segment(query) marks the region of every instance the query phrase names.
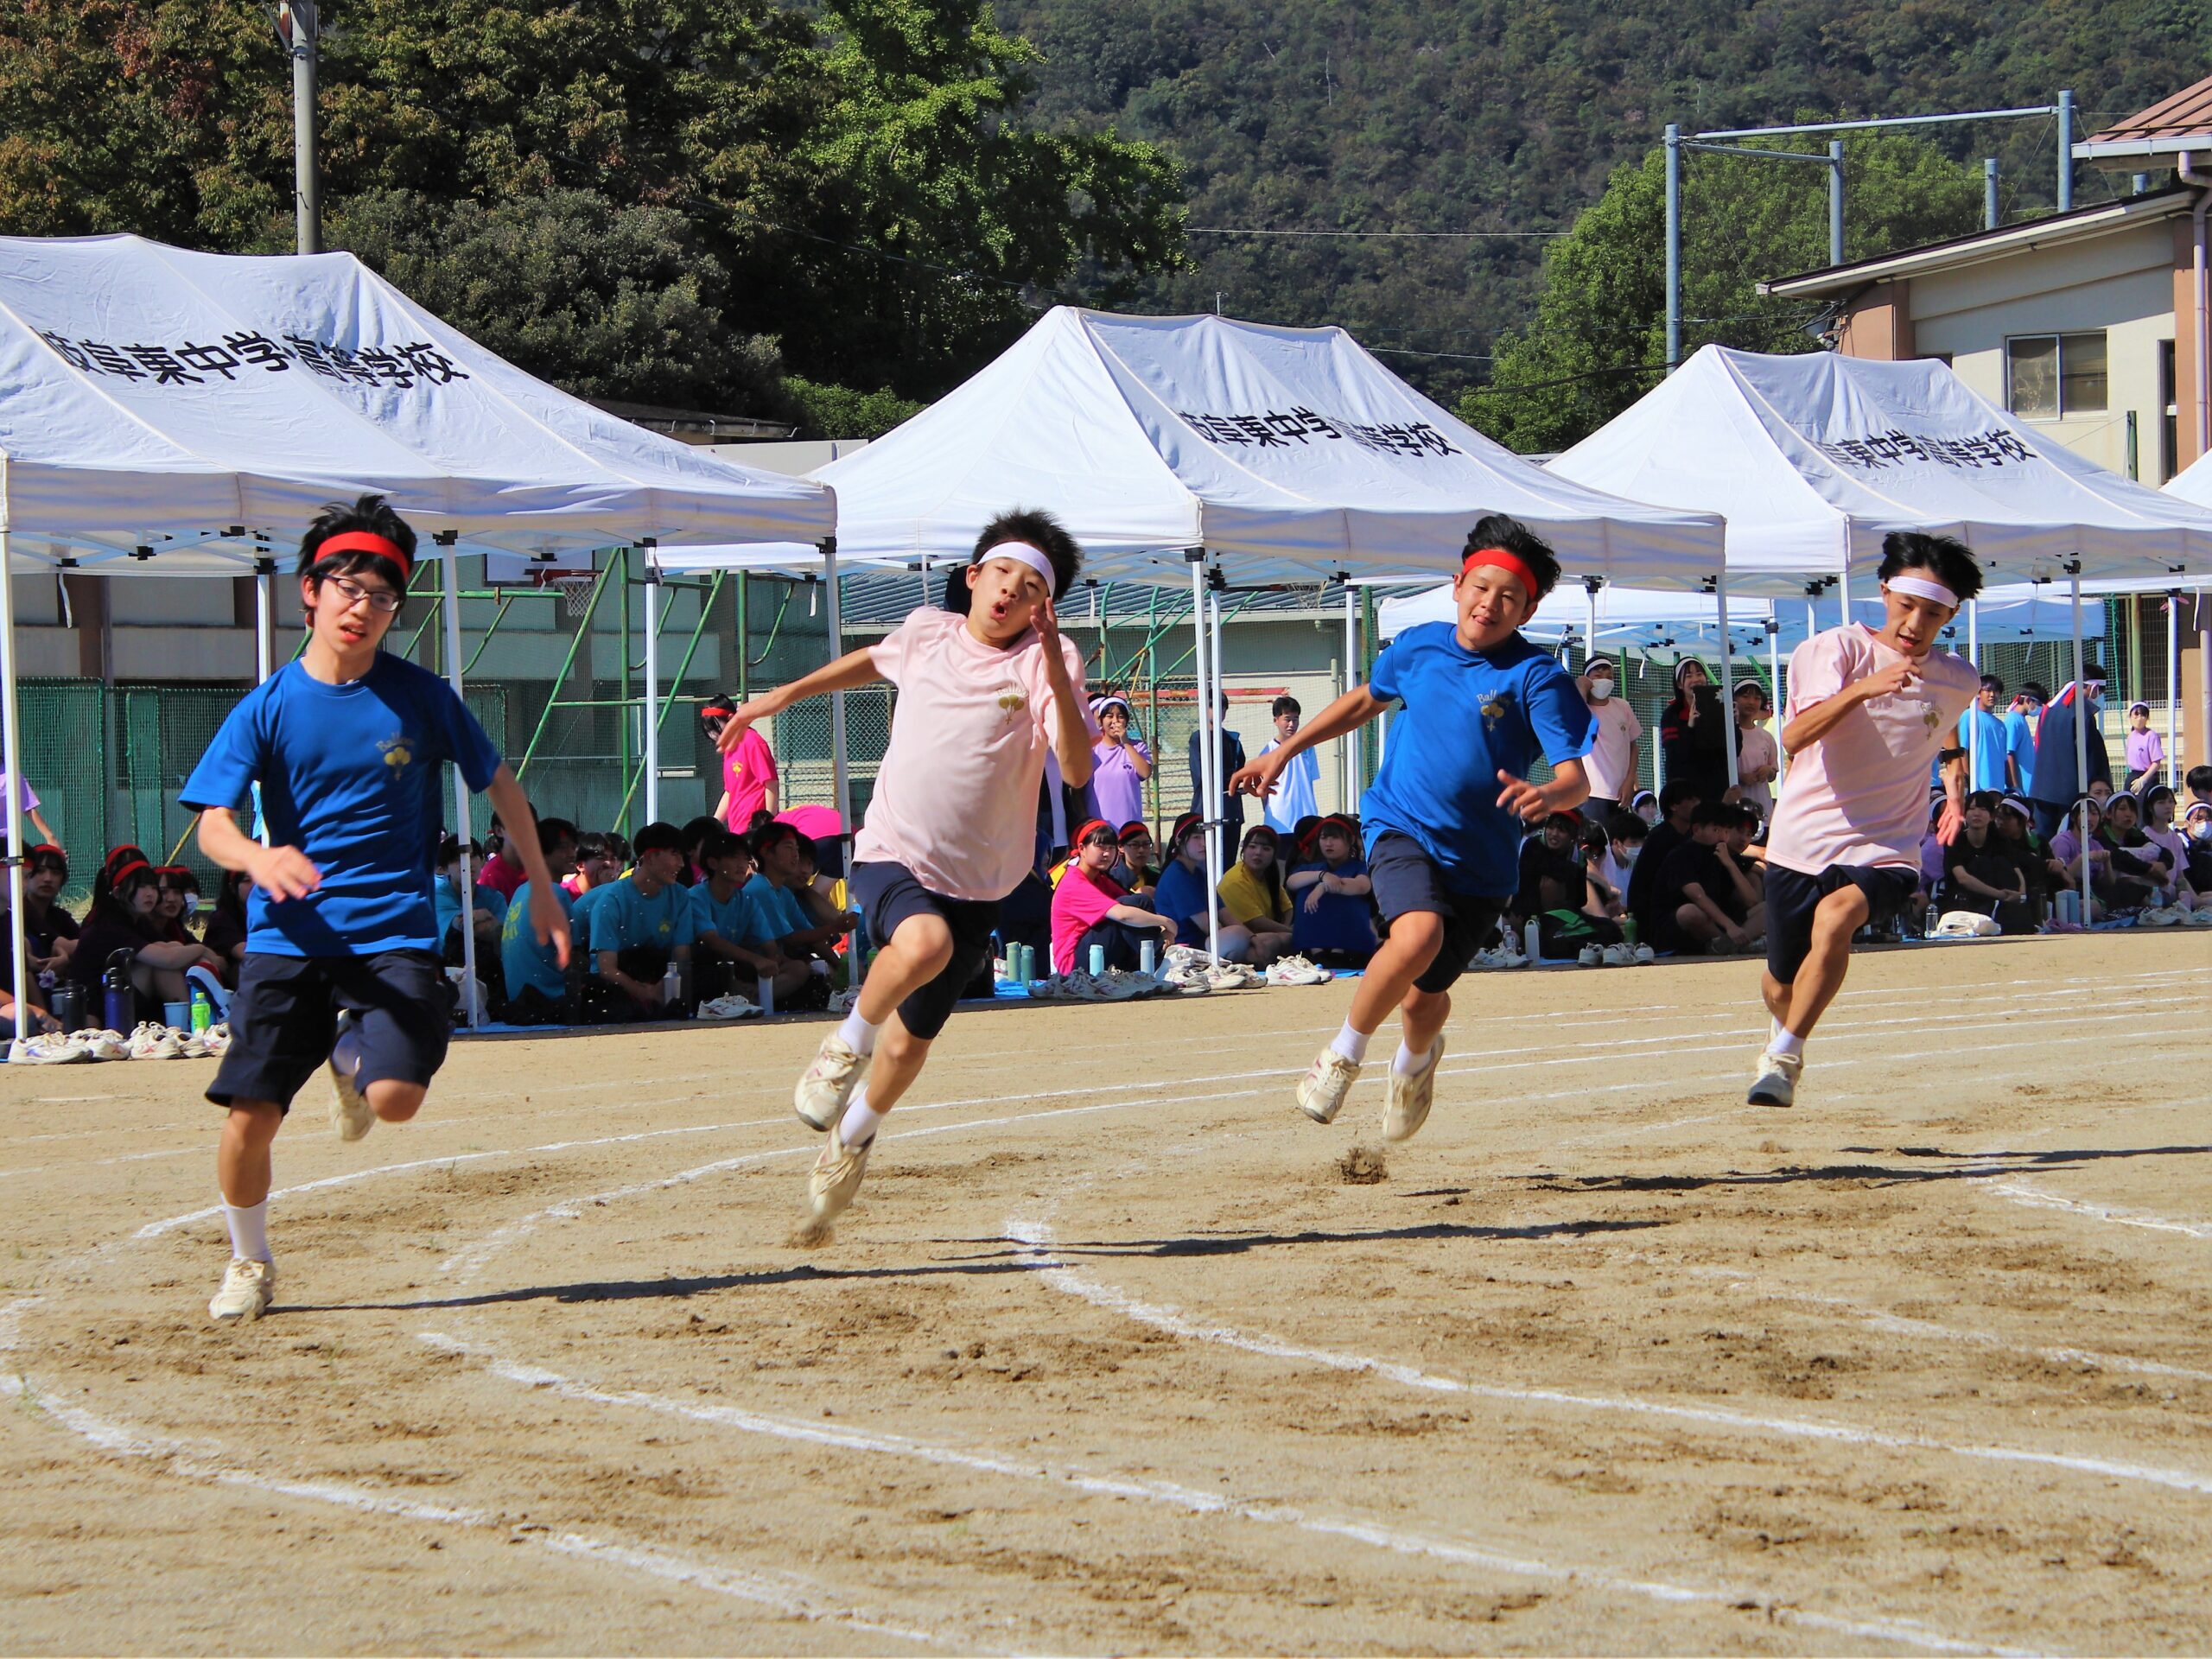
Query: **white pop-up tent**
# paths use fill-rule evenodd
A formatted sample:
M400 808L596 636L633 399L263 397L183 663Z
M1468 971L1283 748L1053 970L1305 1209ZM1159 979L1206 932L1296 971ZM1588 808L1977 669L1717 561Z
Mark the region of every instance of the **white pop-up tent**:
M2200 753L2212 760L2212 596L2200 595L2193 607L2193 624L2198 634L2199 660L2203 666L2199 677L2199 701L2196 717L2204 737L2200 743ZM2165 486L2169 493L2199 506L2212 508L2212 452L2208 452ZM2169 606L2170 637L2179 628L2179 606ZM2170 638L2170 658L2178 663L2178 637ZM2171 741L2169 746L2177 766L2180 753Z
M460 689L457 553L463 547L549 555L614 543L803 543L834 553L835 498L813 482L746 471L607 415L531 378L428 314L347 254L253 257L192 253L130 236L57 239L0 238L0 546L9 572L54 568L108 575L257 575L261 595L262 673L268 674L276 557L327 502L377 490L442 550L448 596L444 620L449 674ZM11 595L0 582L0 734L11 772L20 760ZM24 982L20 864L9 872L16 984ZM21 812L10 798L8 836L22 847Z
M1714 514L1622 501L1552 475L1498 446L1404 384L1338 328L1281 328L1210 316L1137 317L1058 307L972 379L884 438L813 474L839 493L841 548L857 556L964 560L983 524L1015 505L1052 510L1084 546L1090 575L1192 582L1198 652L1205 798L1218 799L1217 716L1220 651L1217 592L1209 605L1205 561L1249 582L1313 582L1352 571L1419 576L1452 570L1476 518L1487 512L1510 512L1548 538L1575 574L1605 579L1720 575L1720 526ZM1218 832L1208 835L1210 888L1221 874Z
M1552 470L1590 486L1673 505L1718 510L1728 519L1728 583L1741 592L1800 592L1806 579L1834 577L1847 605L1854 569L1870 581L1887 533L1910 529L1958 537L1992 569L2018 580L2071 580L2076 677L2082 667L2079 582L2083 576L2165 578L2212 571L2212 512L2108 472L1986 402L1940 361L1882 362L1821 353L1775 357L1708 345L1619 416L1549 463ZM2086 777L2086 729L2077 721L2077 773Z

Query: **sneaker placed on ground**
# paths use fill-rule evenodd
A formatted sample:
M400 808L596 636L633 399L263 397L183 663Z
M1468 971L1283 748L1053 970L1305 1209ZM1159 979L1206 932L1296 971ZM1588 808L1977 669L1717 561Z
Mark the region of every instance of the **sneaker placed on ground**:
M86 1028L72 1034L72 1041L86 1050L90 1058L102 1061L126 1059L131 1057L130 1042L113 1030Z
M228 1265L220 1289L209 1304L209 1315L219 1322L248 1323L259 1317L271 1304L276 1277L272 1263L236 1257Z
M1788 1107L1794 1103L1794 1089L1803 1066L1803 1055L1780 1055L1769 1051L1761 1055L1757 1077L1747 1096L1748 1104Z
M1231 990L1249 988L1266 983L1265 978L1260 971L1246 964L1225 962L1208 970L1206 976L1211 988L1218 990Z
M198 1059L207 1058L209 1053L201 1034L186 1032L178 1037L180 1058Z
M710 1020L733 1020L760 1016L762 1011L759 1006L739 994L732 993L708 1000L698 1006L695 1018Z
M68 1037L57 1033L12 1039L7 1052L10 1064L47 1065L89 1062L92 1058L91 1052Z
M149 1021L139 1024L130 1040L130 1058L139 1060L164 1059L180 1058L182 1047L175 1033L165 1025Z
M1331 971L1314 963L1303 955L1294 954L1279 959L1268 966L1264 976L1269 985L1304 986L1331 982L1334 976Z
M828 1001L828 1011L841 1017L849 1014L857 1004L860 993L857 988L849 987L834 993Z
M1160 988L1160 982L1155 975L1119 969L1109 969L1099 982L1107 993L1106 1001L1131 1000L1156 993Z
M2140 915L2139 925L2155 927L2167 927L2185 925L2186 914L2177 906L2147 907Z
M2212 926L2212 906L2207 906L2186 913L2185 919L2189 925L2196 926Z
M842 1144L837 1124L829 1128L829 1136L809 1175L810 1200L814 1219L824 1223L833 1219L850 1205L862 1183L874 1138L855 1149Z
M350 1142L360 1141L376 1126L376 1114L355 1084L354 1072L340 1065L336 1042L326 1065L332 1089L331 1122L340 1141ZM338 1024L338 1036L340 1040L354 1027L352 1014L341 1011Z
M1646 944L1638 943L1633 949L1633 960L1637 965L1646 965L1656 962L1656 954L1654 948Z
M1470 960L1469 970L1486 970L1502 968L1506 965L1504 952L1498 948L1490 947L1477 950Z
M1508 969L1519 969L1529 966L1531 959L1521 951L1517 945L1510 943L1498 949L1497 966Z
M1585 945L1579 952L1576 959L1580 966L1586 967L1600 966L1604 961L1604 952L1596 944Z
M1604 946L1600 955L1601 963L1606 966L1634 965L1637 960L1634 950L1624 943L1617 943Z
M1212 988L1203 969L1185 964L1172 964L1164 968L1161 974L1162 980L1168 988L1184 995L1196 995L1208 994Z
M227 1022L219 1021L208 1028L201 1036L209 1055L219 1058L226 1053L231 1043L231 1033Z
M817 1132L827 1131L842 1115L869 1068L870 1058L860 1055L834 1031L823 1039L816 1058L798 1080L794 1091L794 1109L801 1121Z
M1328 1124L1337 1116L1360 1069L1360 1062L1352 1061L1332 1047L1322 1050L1296 1088L1296 1101L1300 1109L1317 1123Z
M1385 1140L1393 1142L1407 1141L1422 1127L1431 1109L1435 1079L1446 1048L1440 1033L1433 1048L1429 1064L1420 1071L1408 1076L1399 1074L1393 1065L1386 1078L1383 1132Z

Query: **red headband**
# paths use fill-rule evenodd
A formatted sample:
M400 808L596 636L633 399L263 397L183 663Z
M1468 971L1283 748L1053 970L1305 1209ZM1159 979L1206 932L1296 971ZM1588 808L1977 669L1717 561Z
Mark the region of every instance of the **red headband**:
M1071 847L1080 847L1084 843L1086 837L1095 830L1104 830L1116 836L1117 846L1119 837L1113 826L1103 820L1094 818L1084 823L1075 832L1070 842Z
M1464 556L1461 575L1478 563L1495 566L1504 569L1519 579L1522 584L1529 603L1533 606L1541 596L1539 583L1530 567L1507 549L1489 547L1472 550Z
M144 871L150 873L151 868L146 861L140 859L129 861L108 874L111 891L120 887L125 879L137 872Z
M397 564L404 580L410 573L411 563L406 553L392 540L373 531L353 531L336 535L321 543L315 551L315 563L336 553L359 550L387 558Z

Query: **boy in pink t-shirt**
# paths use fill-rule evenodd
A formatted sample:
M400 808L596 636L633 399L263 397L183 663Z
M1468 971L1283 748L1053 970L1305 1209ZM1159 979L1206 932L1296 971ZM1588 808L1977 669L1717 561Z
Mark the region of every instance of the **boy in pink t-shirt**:
M1916 888L1930 760L1940 760L1946 798L1937 830L1942 842L1957 839L1967 776L1957 723L1980 691L1979 673L1961 658L1932 651L1942 629L1983 584L1980 569L1969 550L1951 537L1896 531L1886 537L1878 573L1886 619L1878 632L1855 622L1813 636L1791 658L1782 744L1793 758L1765 847L1768 964L1762 991L1774 1024L1748 1102L1788 1107L1803 1063L1803 1042L1843 982L1852 938L1862 925L1885 925Z
M1088 782L1096 731L1084 695L1080 653L1059 634L1054 607L1078 572L1082 550L1050 513L1021 511L1000 516L979 537L963 581L947 590L957 609L918 608L886 638L734 710L717 740L725 754L734 751L753 724L810 696L887 679L899 688L888 745L853 854L850 890L880 950L852 1011L798 1083L793 1101L801 1120L829 1138L810 1176L810 1205L817 1222L833 1219L856 1197L879 1122L913 1083L958 998L987 963L1000 903L1031 871L1038 796L1049 750L1071 786Z

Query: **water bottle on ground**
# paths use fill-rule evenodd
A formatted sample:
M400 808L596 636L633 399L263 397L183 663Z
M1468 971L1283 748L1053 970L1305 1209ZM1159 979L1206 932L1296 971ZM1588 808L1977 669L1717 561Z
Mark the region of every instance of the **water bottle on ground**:
M1940 912L1937 905L1931 900L1927 908L1924 920L1923 938L1934 938L1936 935L1940 922Z
M1523 953L1532 963L1541 960L1541 949L1540 931L1537 918L1532 917L1524 924L1523 937Z
M664 1014L673 1014L680 1012L682 1004L682 980L679 964L671 960L666 969L661 983L662 1009Z
M195 989L191 999L190 1015L190 1030L196 1034L204 1033L213 1024L213 1013L212 1002L204 990Z
M1090 975L1094 977L1102 976L1105 970L1105 951L1103 944L1092 944L1088 950L1088 966Z
M1147 938L1141 941L1141 971L1147 976L1156 972L1157 948L1154 939Z

